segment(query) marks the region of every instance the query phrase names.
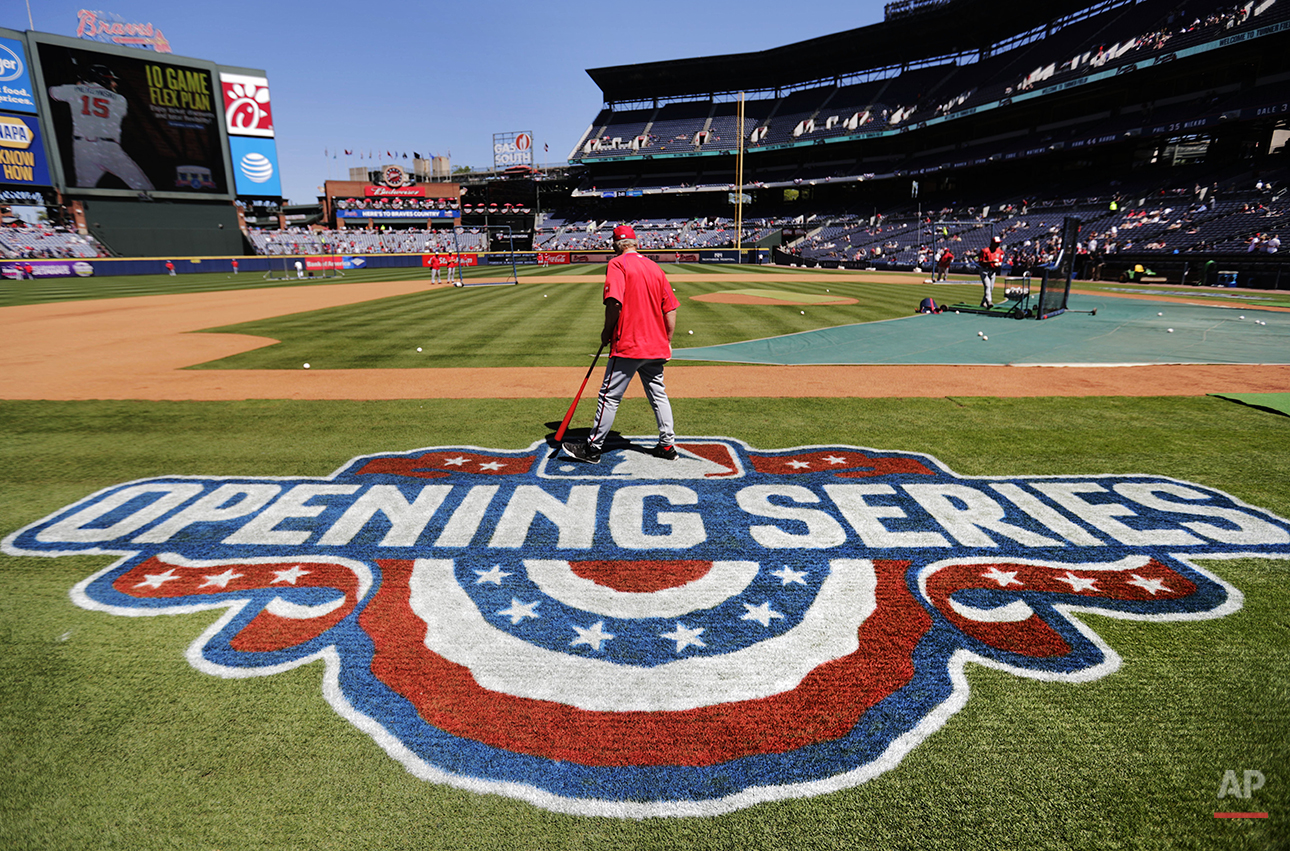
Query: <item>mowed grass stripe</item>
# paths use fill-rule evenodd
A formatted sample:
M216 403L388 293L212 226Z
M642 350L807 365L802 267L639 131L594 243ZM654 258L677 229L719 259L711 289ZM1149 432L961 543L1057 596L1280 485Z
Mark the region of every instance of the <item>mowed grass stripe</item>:
M597 347L603 316L600 282L554 282L523 276L516 287L446 288L206 330L266 337L281 342L198 367L203 368L269 369L298 368L306 361L316 368L346 369L355 368L573 366L585 364L587 355ZM674 347L704 346L804 332L820 328L890 319L912 314L932 286L873 283L860 277L821 281L803 273L801 279L785 283L784 289L813 299L855 298L856 304L810 306L724 304L694 300L693 296L729 291L731 281L693 281L680 279L683 266L665 266L681 304ZM973 297L976 288L969 286L936 288L934 295L940 301Z

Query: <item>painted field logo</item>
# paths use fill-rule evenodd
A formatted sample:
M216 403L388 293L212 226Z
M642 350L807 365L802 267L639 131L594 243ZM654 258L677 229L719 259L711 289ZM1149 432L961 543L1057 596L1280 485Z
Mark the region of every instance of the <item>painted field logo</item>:
M227 610L187 651L192 666L219 677L270 675L316 659L325 659L324 695L331 705L415 775L436 782L518 798L560 812L629 817L715 814L769 800L815 795L860 784L891 768L966 703L968 662L1045 680L1085 682L1116 671L1120 657L1078 618L1083 611L1142 621L1214 618L1239 609L1241 593L1194 563L1199 557L1290 556L1290 522L1211 489L1154 475L962 478L931 457L834 445L761 452L729 438L680 440L681 459L669 462L630 448L611 448L600 466L570 464L541 442L521 451L444 447L356 458L328 478L160 477L110 487L11 535L3 544L9 554L120 553L120 560L71 590L83 608L129 615Z

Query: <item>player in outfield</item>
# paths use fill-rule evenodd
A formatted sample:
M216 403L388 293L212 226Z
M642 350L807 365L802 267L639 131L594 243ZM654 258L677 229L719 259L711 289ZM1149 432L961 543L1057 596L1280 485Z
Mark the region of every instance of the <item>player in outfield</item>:
M97 64L83 74L81 82L49 87L50 99L69 104L72 122L74 164L77 187L94 188L105 172L113 174L135 191L149 191L155 188L142 170L121 147L121 127L129 108L128 100L116 91L118 80L112 69Z
M611 348L590 437L585 443L565 442L561 448L571 458L590 463L598 463L621 400L633 376L639 374L648 401L656 417L660 441L651 451L656 457L675 460L673 416L664 383L664 365L671 355L671 339L674 332L679 304L665 274L655 262L638 253L636 235L631 225L620 225L613 230L613 245L616 255L608 264L603 294L605 311L601 342Z

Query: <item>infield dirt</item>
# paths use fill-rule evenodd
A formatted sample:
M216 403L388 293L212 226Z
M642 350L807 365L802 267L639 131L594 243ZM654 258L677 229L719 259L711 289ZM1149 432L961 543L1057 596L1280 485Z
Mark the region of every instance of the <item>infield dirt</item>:
M274 339L193 331L423 291L433 286L423 280L142 297L20 306L0 309L6 340L0 348L0 399L53 400L129 399L157 401L271 399L543 398L566 396L586 372L582 367L489 368L370 370L188 370L193 366L275 343ZM1290 366L1218 365L1173 365L1122 367L1045 367L878 365L830 366L672 365L668 371L669 392L678 397L741 397L1150 396L1282 392L1290 385ZM789 284L803 279L800 272L782 277L763 272L757 282ZM543 276L550 283L592 283L601 280L593 276ZM730 274L674 275L674 280L732 281Z

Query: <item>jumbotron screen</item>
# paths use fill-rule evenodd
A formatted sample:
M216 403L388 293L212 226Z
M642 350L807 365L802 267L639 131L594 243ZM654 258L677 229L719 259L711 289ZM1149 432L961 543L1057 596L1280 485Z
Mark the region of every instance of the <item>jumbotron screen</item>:
M73 192L100 191L105 194L170 193L216 197L230 195L219 123L222 106L220 90L212 68L159 60L157 54L141 52L136 56L43 42L37 45L57 153L66 187Z

